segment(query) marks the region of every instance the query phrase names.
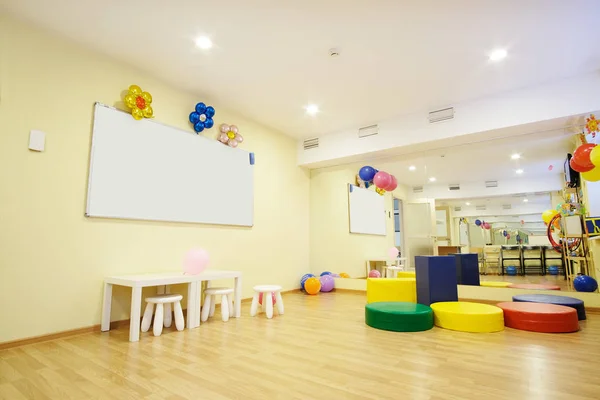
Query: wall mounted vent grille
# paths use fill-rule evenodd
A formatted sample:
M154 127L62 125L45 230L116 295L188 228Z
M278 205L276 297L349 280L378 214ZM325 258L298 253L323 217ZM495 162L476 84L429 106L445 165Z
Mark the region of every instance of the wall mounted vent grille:
M319 147L319 140L318 138L314 138L312 139L307 139L303 141L304 150L307 150L317 148Z
M378 133L378 125L370 125L372 126L363 127L358 130L358 137L361 138L377 135Z
M435 123L450 120L454 118L454 110L453 106L448 108L442 109L429 112L428 119L429 119L429 123Z
M496 181L485 181L485 187L487 188L491 188L498 187L498 182Z

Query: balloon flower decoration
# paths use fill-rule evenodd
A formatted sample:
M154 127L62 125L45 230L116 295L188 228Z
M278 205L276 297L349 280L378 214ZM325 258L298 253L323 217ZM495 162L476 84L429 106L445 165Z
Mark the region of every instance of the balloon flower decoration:
M153 118L153 110L151 106L152 101L152 97L150 93L142 91L140 87L136 85L131 85L128 90L128 94L125 96L124 101L127 107L131 109L131 113L134 119L139 120L143 118Z
M376 192L382 196L386 191L392 191L396 189L398 185L397 179L392 175L388 173L383 171L379 171L374 168L370 166L363 166L359 171L358 177L365 183L365 187L367 188L371 185L376 185Z
M218 138L219 141L234 148L238 146L239 143L243 142L243 137L239 134L238 127L234 125L222 124L220 126L220 134Z
M189 120L193 125L193 127L196 133L200 133L205 129L209 129L213 127L214 123L213 119L212 119L215 114L215 109L211 106L206 106L204 103L200 102L196 104L195 109L189 116Z
M581 173L583 179L593 182L600 181L600 148L595 144L586 142L585 136L582 134L580 137L583 143L575 151L570 161L570 167L574 170ZM595 133L598 129L598 122L593 115L591 116L595 118L591 122L589 118L586 127L590 133Z

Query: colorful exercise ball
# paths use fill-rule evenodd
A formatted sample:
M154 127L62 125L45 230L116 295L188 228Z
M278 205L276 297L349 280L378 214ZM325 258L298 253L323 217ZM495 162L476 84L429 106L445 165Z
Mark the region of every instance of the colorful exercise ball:
M574 152L572 159L574 166L579 168L580 170L573 168L573 164L571 167L579 172L585 172L589 171L595 167L591 160L591 152L597 145L590 143L586 143L588 144L583 144L577 148Z
M330 275L323 275L319 278L321 286L320 291L323 292L329 292L333 290L335 283L335 282L334 278Z
M373 167L369 166L363 166L359 171L359 175L360 179L366 182L368 182L372 181L376 173L376 171Z
M314 295L318 294L321 288L320 278L315 277L311 277L306 280L304 284L304 288L307 294Z
M381 273L377 270L371 270L368 276L371 278L379 278L381 277Z
M304 290L305 288L305 284L306 280L310 278L316 276L308 272L308 274L303 275L300 281L301 289Z
M206 269L209 263L210 258L208 253L205 249L197 248L188 251L185 255L183 262L183 268L184 274L192 275L196 275L200 273Z
M507 268L506 266L506 271L507 275L513 276L517 275L517 268L514 266L508 266Z
M331 273L333 272L325 271L321 273L320 276L329 275L333 274Z
M547 226L551 221L558 213L559 212L553 209L550 209L545 211L542 214L542 219Z
M350 278L350 275L347 273L344 272L340 273L340 278Z
M600 181L600 167L596 167L591 170L586 172L581 173L582 178L587 181L594 182Z
M276 294L273 292L271 292L272 304L276 304ZM263 292L259 293L259 304L262 305L263 293L261 293Z
M576 291L581 292L593 292L598 289L598 285L597 281L593 278L589 276L585 275L580 275L575 277L573 281L573 285Z
M549 266L547 269L549 274L552 275L558 275L559 271L558 266L554 265L553 266Z
M376 186L377 188L384 189L390 185L391 181L391 175L386 172L382 171L378 171L373 178L373 182Z
M476 226L480 226L482 225L482 221L478 219L475 220L475 224Z

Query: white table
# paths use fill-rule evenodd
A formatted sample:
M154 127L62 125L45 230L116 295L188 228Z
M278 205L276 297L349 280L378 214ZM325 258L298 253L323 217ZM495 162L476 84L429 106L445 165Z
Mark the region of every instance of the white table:
M234 278L234 304L235 310L234 317L239 318L241 314L241 307L242 285L241 281L242 273L238 271L215 271L208 270L196 275L185 275L180 272L173 272L149 274L114 276L106 277L104 283L104 296L102 314L101 331L110 331L110 320L112 297L112 285L131 287L132 291L130 319L130 328L129 341L139 341L142 298L142 288L147 287L188 283L187 324L187 328L191 329L200 326L200 294L201 282L222 279Z

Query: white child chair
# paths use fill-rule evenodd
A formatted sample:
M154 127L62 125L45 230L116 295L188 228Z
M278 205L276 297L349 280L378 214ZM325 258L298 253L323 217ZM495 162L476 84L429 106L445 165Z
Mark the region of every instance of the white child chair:
M214 315L215 310L216 296L221 296L221 311L222 319L225 323L234 315L233 296L234 290L231 288L217 287L215 288L207 288L205 291L205 297L204 304L201 315L201 321L203 322L207 321L208 317Z
M184 328L184 318L181 305L182 295L176 294L164 294L146 298L147 305L145 309L141 325L142 332L148 332L152 319L153 312L154 313L153 336L161 336L163 325L170 328L172 321L171 305L173 305L173 311L175 319L175 324L178 331L182 331ZM156 305L156 311L154 312L154 305Z
M280 315L284 315L284 306L281 294L282 287L278 285L259 285L252 287L256 294L254 294L251 306L251 316L256 316L258 311L259 297L262 292L262 310L266 312L266 315L269 319L273 317L273 299L271 293L275 293L277 309Z

